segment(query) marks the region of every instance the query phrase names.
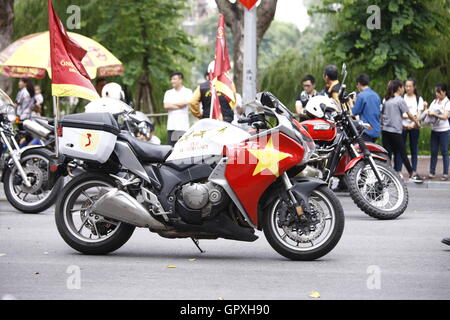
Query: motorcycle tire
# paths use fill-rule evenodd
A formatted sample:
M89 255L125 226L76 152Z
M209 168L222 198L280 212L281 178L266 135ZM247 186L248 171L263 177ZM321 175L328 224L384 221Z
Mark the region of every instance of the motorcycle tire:
M404 213L408 205L409 199L408 191L404 182L393 168L386 163L375 159L376 166L382 171L382 173L392 180L400 196L402 196L401 200L398 200L396 206L388 210L385 210L372 204L366 199L358 186L358 177L361 171L370 165L364 161L361 161L354 166L346 175L346 180L350 193L351 197L355 203L363 212L372 217L381 220L390 220L395 219Z
M331 223L332 226L326 236L319 243L315 248L314 244L310 249L298 248L298 242L297 247L286 242L277 230L277 208L280 203L281 199L275 199L267 208L262 220L264 233L267 240L274 250L286 258L296 261L310 261L318 259L329 253L338 243L343 233L345 221L344 212L341 204L339 200L329 187L321 185L312 192L309 198L309 202L314 197L318 197L322 198L332 212L334 220Z
M5 195L10 204L15 208L20 211L24 213L31 214L37 214L46 210L52 206L55 202L60 192L64 185L64 179L65 178L61 177L57 180L48 196L44 200L36 201L39 203L34 203L26 204L25 201L21 201L15 196L14 185L14 177L12 177L13 169L9 167L5 167L4 177L3 178ZM36 148L25 151L21 156L21 162L34 156L35 156L48 160L49 162L53 154L50 150L43 148Z
M73 178L65 187L57 201L55 208L55 220L58 231L65 242L74 249L84 254L91 255L105 255L118 249L124 245L130 238L135 230L134 226L121 222L120 224L111 236L107 237L103 240L96 241L84 240L79 237L75 236L66 215L67 204L78 199L69 199L76 193L78 189L89 183L99 183L99 185L114 187L115 183L112 178L100 173L87 172Z

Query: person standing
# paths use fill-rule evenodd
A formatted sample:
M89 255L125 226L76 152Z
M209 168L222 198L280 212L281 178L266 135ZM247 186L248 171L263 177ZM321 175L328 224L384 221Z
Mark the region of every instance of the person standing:
M371 125L372 129L370 130L365 130L362 137L363 137L364 141L371 142L375 143L378 138L381 134L380 117L380 108L381 100L378 94L369 87L370 84L370 80L369 76L365 74L361 74L357 79L357 87L359 91L356 101L355 105L352 109L353 115L359 116L362 121Z
M172 89L165 92L164 99L164 107L168 112L167 130L168 134L168 141L170 145L174 146L175 144L189 128L189 121L188 104L192 97L192 90L184 87L183 83L184 77L181 72L176 72L171 74L170 78Z
M43 111L44 97L43 98L41 87L38 85L36 85L35 88L35 105L32 111L32 117L41 117L42 111Z
M19 80L19 87L20 89L16 97L16 114L19 120L18 126L19 130L23 131L23 121L30 119L34 108L36 103L35 98L35 89L32 80L23 78ZM25 135L24 140L19 143L19 147L22 148L28 145L33 139L32 135L25 131Z
M436 117L438 120L432 126L431 143L430 141L431 152L430 171L429 178L435 178L436 170L439 148L443 158L443 174L442 179L443 181L448 180L449 161L448 148L450 129L449 119L450 115L450 103L447 94L447 85L443 83L439 83L435 89L436 99L431 104L428 113L429 116Z
M399 79L391 80L388 86L388 92L386 96L382 111L382 133L383 145L389 153L389 157L392 158L393 153L398 158L397 151L398 151L403 163L408 171L409 177L415 182L421 183L422 181L421 177L416 174L414 176L412 167L406 152L406 147L403 141L402 132L403 134L403 118L402 116L405 112L418 129L420 125L416 118L411 114L403 98L404 90L403 84Z
M409 136L410 145L411 161L414 174L417 172L418 158L418 149L420 133L420 129L416 127L414 123L410 120L407 114L403 114L403 140L406 146L408 137ZM416 85L416 80L413 78L409 78L405 83L405 92L404 99L406 103L411 114L417 119L418 119L424 110L424 100L418 93ZM396 157L395 168L396 171L402 171L402 163L400 157Z
M20 121L23 121L31 118L32 111L35 105L35 89L33 84L31 80L23 78L19 80L19 91L16 97L16 113Z
M311 98L317 96L316 85L316 81L313 75L307 75L303 78L302 82L303 90L297 97L295 106L296 108L297 114L302 115L303 113L303 109L304 109Z
M211 104L212 97L211 88L211 79L210 75L213 70L212 64L209 65L208 70L205 74L206 81L200 84L196 89L193 94L192 99L189 104L189 108L192 114L196 117L200 119L205 118L210 118ZM219 91L216 92L219 98L223 120L224 122L232 123L234 119L235 114L234 112L235 104L233 104L228 100L226 96ZM232 84L234 94L236 94L236 90L233 82L233 86ZM200 108L200 103L202 106L202 111Z
M339 97L339 93L341 85L340 84L338 80L338 68L334 65L328 65L324 70L323 78L325 82L325 84L324 93L329 96L328 97L333 99L340 105Z

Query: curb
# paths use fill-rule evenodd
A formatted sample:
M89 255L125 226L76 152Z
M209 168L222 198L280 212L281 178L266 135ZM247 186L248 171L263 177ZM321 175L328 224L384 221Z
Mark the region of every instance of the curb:
M450 183L448 182L430 181L426 181L422 183L408 182L406 183L407 187L413 189L446 189L450 190Z

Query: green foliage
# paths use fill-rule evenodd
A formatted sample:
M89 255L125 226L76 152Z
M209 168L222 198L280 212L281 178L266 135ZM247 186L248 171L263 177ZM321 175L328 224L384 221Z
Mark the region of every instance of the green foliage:
M194 58L192 50L193 45L192 40L181 28L181 24L185 8L185 2L181 0L168 1L164 0L148 0L144 1L134 0L127 1L115 0L104 1L100 0L82 1L75 3L71 0L53 1L55 9L64 24L70 14L66 13L67 7L73 4L81 6L81 30L72 30L98 41L108 49L123 62L125 72L123 76L107 79L127 85L131 93L135 93L139 84L139 80L143 73L147 75L151 83L158 111L162 111L162 99L164 92L169 86L169 74L174 71L182 71L185 75L189 84L190 73ZM15 7L14 38L17 39L29 34L48 30L47 1L25 0L15 0ZM49 98L49 79L39 81L46 93Z
M297 27L291 23L277 21L273 21L270 27L262 39L259 50L258 66L260 70L264 70L272 64L274 60L278 58L289 48L297 50L301 50L299 43L299 41L301 34Z
M397 78L403 80L412 75L418 78L420 86L425 86L428 95L434 85L430 80L449 81L449 72L448 65L450 54L450 49L446 44L450 39L450 26L448 22L450 18L450 6L447 0L432 0L428 1L418 0L405 1L401 0L361 0L357 1L341 0L324 0L321 6L315 8L315 12L327 13L335 17L334 29L324 37L324 44L333 44L325 46L325 55L337 64L347 62L351 68L360 69L363 65L365 70L375 81L378 87L384 86L388 79ZM380 8L381 22L381 29L370 30L366 25L371 13L367 13L367 8L372 5L376 5Z
M287 106L293 111L295 110L295 101L299 93L303 90L301 81L304 76L308 74L311 74L315 76L317 81L317 88L323 87L324 85L321 75L323 71L324 59L319 55L311 55L308 60L303 59L301 52L295 49L289 49L278 59L276 60L266 69L261 78L260 85L262 91L270 91L282 101Z

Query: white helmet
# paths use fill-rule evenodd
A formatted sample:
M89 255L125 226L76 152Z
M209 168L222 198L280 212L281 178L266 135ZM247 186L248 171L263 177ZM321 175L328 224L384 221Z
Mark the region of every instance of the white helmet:
M102 92L102 97L105 98L110 98L122 101L125 101L125 96L124 92L119 84L115 83L108 83L103 87Z
M208 66L207 72L209 73L209 74L214 72L215 66L215 61L211 61L209 65Z
M320 119L324 117L324 111L326 107L335 108L333 105L332 99L326 96L319 95L314 97L309 100L305 108L306 113Z

